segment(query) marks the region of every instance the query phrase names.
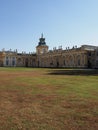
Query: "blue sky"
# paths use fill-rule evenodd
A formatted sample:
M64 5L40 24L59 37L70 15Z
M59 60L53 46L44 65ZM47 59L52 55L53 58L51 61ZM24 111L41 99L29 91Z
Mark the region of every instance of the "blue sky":
M87 44L94 45L98 46L98 0L0 0L0 49L1 51L3 47L4 48L8 51L11 47L12 50L16 49L20 52L24 51L28 52L32 52L35 51L35 48L38 44L41 33L43 33L45 38L46 38L46 42L50 50L54 47L62 46L64 49L69 46L70 48L75 45L80 46L83 44Z

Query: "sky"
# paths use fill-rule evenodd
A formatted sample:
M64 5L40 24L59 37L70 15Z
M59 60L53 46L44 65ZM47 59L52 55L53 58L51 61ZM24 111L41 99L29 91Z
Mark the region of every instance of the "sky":
M49 46L49 50L52 50L54 46L55 47L57 48L61 45L64 50L67 46L71 48L76 45L79 47L84 44L98 46L98 0L0 0L0 49L1 51L4 47L6 51L7 50L11 49L13 50L17 49L19 53L20 52L24 51L28 53L29 52L35 52L36 50L36 46L37 46L42 33L43 33L44 36L46 40L46 44Z

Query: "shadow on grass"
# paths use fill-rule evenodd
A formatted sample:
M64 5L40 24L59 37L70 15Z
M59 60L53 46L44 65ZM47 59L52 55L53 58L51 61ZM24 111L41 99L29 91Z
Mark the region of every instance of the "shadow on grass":
M63 69L56 69L52 70L49 70L51 71L47 74L54 75L77 75L88 76L92 75L90 76L94 76L98 75L98 70L96 69L65 69L67 70Z

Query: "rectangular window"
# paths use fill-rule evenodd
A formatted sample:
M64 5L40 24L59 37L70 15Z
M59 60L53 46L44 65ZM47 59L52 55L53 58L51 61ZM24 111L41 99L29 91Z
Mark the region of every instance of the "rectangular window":
M8 66L9 65L9 61L7 59L6 61L6 65Z

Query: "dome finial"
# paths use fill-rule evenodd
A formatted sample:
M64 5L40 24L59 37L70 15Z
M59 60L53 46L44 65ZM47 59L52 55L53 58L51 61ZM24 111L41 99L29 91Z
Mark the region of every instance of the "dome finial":
M41 38L43 38L43 32L41 35Z

